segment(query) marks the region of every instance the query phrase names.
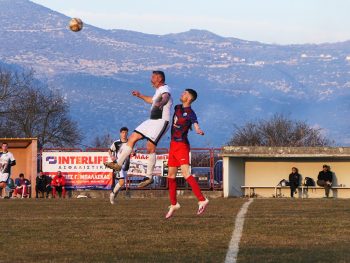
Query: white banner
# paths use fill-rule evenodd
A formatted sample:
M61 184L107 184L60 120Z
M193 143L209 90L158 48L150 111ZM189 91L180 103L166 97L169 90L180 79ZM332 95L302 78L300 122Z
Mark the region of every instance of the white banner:
M104 167L103 163L110 160L108 152L42 152L42 171L47 175L53 177L57 174L57 171L61 171L63 176L66 178L66 187L69 189L110 189L112 184L112 170Z
M146 176L147 168L147 164L148 154L144 154L138 153L136 155L131 157L130 160L130 166L128 171L128 175L135 176ZM158 176L162 176L164 167L165 165L167 168L168 154L163 154L161 155L157 155L156 158L156 163L153 171L153 175Z
M128 175L131 176L146 176L147 168L147 164L148 154L143 154L137 153L136 155L131 157L130 160L130 166L128 171ZM161 154L156 156L156 163L153 171L153 175L158 176L165 176L165 178L168 174L168 154ZM179 169L176 176L178 177L182 177L182 175L180 169ZM191 171L191 166L190 168L190 173ZM190 157L191 159L191 155L190 153Z
M103 165L104 162L111 161L109 157L108 152L42 152L42 170L45 172L55 172L59 171L66 172L111 172L111 170L107 168Z

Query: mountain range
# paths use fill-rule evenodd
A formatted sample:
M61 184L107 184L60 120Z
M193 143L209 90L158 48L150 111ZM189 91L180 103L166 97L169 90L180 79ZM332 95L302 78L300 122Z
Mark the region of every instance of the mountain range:
M113 30L104 30L85 23L83 31L75 33L68 29L69 17L27 0L0 0L0 62L34 70L39 79L48 83L50 88L60 90L71 106L70 111L73 119L77 120L85 136L83 144L89 145L95 137L109 133L117 137L119 128L125 125L132 129L149 116L149 106L131 95L131 90L138 90L147 95L153 95L154 91L150 84L150 77L152 70L163 70L166 74L166 82L173 90L173 96L176 103L184 88L195 88L199 94L198 99L193 105L202 128L206 133L205 137L197 136L192 132L190 139L194 147L219 147L226 143L233 134L235 125L241 125L248 121L270 118L274 113L283 113L294 119L307 121L311 126L322 128L325 135L339 145L350 145L350 124L347 120L350 112L350 41L335 43L292 45L276 45L219 36L208 31L195 29L176 34L155 35L117 29ZM169 134L161 145L166 147L169 140Z

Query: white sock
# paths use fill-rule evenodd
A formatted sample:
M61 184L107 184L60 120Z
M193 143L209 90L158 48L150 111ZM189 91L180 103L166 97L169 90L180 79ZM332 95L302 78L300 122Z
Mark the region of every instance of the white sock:
M130 146L126 145L123 148L123 149L117 161L118 165L121 166L122 166L125 160L131 153L132 152L132 148Z
M119 184L120 183L117 183L114 188L112 192L113 192L114 195L117 195L121 187Z
M153 153L149 154L149 157L147 161L147 171L146 176L150 178L154 177L153 176L153 172L156 161L156 153Z

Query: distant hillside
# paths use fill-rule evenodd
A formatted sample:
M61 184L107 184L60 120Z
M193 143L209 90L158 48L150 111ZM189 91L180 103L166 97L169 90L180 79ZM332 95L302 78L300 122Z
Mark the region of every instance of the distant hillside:
M305 120L311 125L325 128L325 133L339 144L350 145L350 125L347 119L350 112L349 100L350 96L350 41L340 43L315 45L271 45L232 38L225 38L204 30L192 30L183 33L158 36L123 30L103 30L87 24L80 33L73 33L67 29L68 17L26 0L0 0L0 60L6 63L12 63L28 68L34 68L41 79L50 83L51 87L60 89L72 106L72 114L86 133L86 139L84 143L88 144L95 136L109 132L115 134L121 125L127 125L132 129L141 121L147 118L149 107L130 95L131 90L138 89L147 94L154 93L149 83L150 71L157 69L165 70L167 77L167 83L174 89L174 100L178 102L178 98L183 88L192 87L199 91L199 99L193 106L196 111L203 129L207 131L206 137L192 135L193 146L203 147L210 146L220 146L228 141L235 124L241 124L246 121L270 116L276 112L284 112L294 118Z

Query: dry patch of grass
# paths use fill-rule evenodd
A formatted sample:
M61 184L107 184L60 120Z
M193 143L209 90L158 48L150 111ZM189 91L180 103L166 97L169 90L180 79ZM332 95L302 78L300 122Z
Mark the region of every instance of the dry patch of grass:
M203 216L196 216L197 202L193 199L179 199L182 207L171 220L164 219L169 201L165 199L124 199L118 200L115 206L110 205L107 199L29 200L0 200L1 213L0 222L0 262L7 262L153 262L223 262L234 225L234 219L245 199L211 199L208 209Z
M304 200L276 199L256 199L250 206L246 218L237 262L350 262L350 201L339 199L308 199Z

